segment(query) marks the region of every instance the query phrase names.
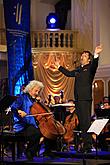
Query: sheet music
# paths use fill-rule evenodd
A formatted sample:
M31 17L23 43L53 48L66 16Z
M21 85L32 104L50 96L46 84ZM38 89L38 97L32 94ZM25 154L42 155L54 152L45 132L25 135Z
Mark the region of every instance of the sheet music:
M75 105L76 104L66 103L62 103L64 104L60 103L58 104L54 104L50 106L55 107L59 106L70 107L74 107Z
M91 132L97 134L95 135L99 135L102 130L109 120L110 119L98 119L94 121L90 127L87 132L90 133Z

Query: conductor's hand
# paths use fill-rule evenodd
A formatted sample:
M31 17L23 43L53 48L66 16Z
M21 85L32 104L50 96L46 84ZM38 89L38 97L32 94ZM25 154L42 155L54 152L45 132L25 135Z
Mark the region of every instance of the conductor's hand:
M23 118L24 117L28 114L27 113L21 110L18 110L18 112L19 116Z
M95 50L96 55L97 54L101 53L103 49L102 46L103 45L100 45L96 47Z

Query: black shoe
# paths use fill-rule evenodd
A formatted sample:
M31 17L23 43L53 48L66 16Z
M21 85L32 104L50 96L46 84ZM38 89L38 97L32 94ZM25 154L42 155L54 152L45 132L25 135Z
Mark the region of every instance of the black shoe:
M47 152L47 151L43 153L43 156L46 157L51 157L51 158L55 157L54 153L53 153L50 151Z
M82 152L83 153L87 154L85 153L91 153L92 152L91 148L85 148L87 149L83 149Z
M76 152L81 153L86 153L84 154L88 153L91 153L92 152L91 148L79 148L81 149Z
M30 161L34 160L33 159L33 157L30 151L27 151L26 154L27 159Z
M43 154L44 157L48 157L49 153L50 152L44 151Z
M86 154L87 153L91 153L92 152L91 149L87 149L83 152Z

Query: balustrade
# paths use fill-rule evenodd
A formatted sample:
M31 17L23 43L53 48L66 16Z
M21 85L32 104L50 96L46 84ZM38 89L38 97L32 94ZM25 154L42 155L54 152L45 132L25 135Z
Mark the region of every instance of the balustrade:
M72 30L62 30L54 31L44 30L38 31L39 30L35 31L31 31L31 42L32 48L43 49L47 49L45 50L49 49L52 50L52 49L56 50L57 48L57 50L62 49L60 50L69 49L77 49L78 45L77 41L78 37L78 31ZM0 45L6 45L6 33L5 29L0 29Z
M32 31L31 34L31 38L32 48L43 49L47 50L48 49L52 50L52 49L56 50L57 48L57 50L68 49L77 49L78 45L77 41L78 35L78 31L69 30L65 30L53 31L43 30L45 31Z

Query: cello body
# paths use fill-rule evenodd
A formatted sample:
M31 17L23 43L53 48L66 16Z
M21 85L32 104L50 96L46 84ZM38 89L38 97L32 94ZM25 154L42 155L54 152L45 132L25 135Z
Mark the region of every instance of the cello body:
M36 103L36 101L31 108L31 111L32 115L33 115L38 114L36 113L41 114L41 115L39 115L38 116L36 115L36 120L39 122L39 127L41 132L43 136L49 139L55 139L59 136L61 136L65 134L65 129L64 127L59 121L55 120L52 114L48 114L48 113L46 115L42 115L42 114L45 113L50 111L49 107L46 107L48 106L42 104L39 102Z
M74 139L74 134L73 130L76 128L79 123L77 115L74 113L69 115L68 115L65 120L64 126L66 130L66 132L63 137L65 142L68 143L72 142Z

